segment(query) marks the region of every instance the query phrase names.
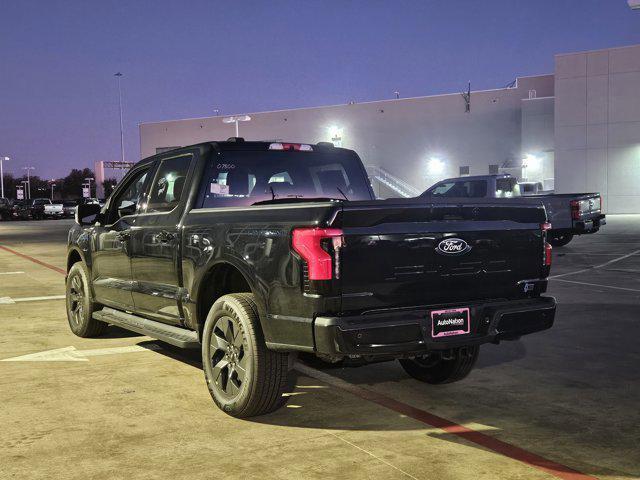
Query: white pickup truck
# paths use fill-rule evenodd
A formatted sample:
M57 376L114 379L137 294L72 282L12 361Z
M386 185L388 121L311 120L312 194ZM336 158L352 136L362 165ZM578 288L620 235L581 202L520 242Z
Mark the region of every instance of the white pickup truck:
M606 218L601 210L601 197L599 193L576 193L566 194L521 192L522 188L516 177L506 174L473 176L451 178L440 181L426 190L420 197L481 198L509 198L520 197L523 202L541 203L545 206L548 220L552 227L548 235L548 242L555 246L563 246L569 243L575 235L595 233L606 223Z
M53 203L50 199L44 198L37 198L32 200L31 204L28 206L31 218L35 219L54 218L62 218L64 214L63 204L59 203Z

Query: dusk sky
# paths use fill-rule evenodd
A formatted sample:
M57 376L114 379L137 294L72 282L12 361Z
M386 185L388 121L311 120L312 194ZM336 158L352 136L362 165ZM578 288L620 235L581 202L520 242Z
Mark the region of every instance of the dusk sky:
M631 11L624 0L617 0L351 1L164 1L52 1L2 0L0 15L0 155L11 156L5 171L22 174L22 166L35 165L35 174L47 179L65 174L72 168L92 167L95 160L118 160L120 155L117 86L113 73L122 71L126 160L139 160L139 123L143 122L213 115L215 109L228 114L393 98L395 89L404 97L461 91L470 79L474 90L503 87L517 77L554 72L554 54L640 43L640 11Z

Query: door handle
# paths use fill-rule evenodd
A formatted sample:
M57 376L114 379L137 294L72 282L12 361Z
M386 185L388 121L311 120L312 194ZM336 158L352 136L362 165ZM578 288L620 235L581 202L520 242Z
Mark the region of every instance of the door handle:
M176 238L176 234L168 232L169 231L162 231L157 234L157 240L162 243L168 243L175 239Z

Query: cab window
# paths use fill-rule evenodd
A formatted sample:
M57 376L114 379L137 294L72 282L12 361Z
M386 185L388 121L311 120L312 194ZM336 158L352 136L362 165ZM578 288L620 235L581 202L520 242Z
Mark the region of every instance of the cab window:
M163 160L161 161L154 179L151 186L150 196L146 208L146 213L157 212L164 212L173 210L179 203L185 192L185 183L190 164L193 156L189 154Z
M431 193L434 196L460 198L482 198L486 196L487 191L486 182L482 180L473 180L469 181L447 182L439 185L434 188Z
M126 182L126 187L115 195L111 201L107 224L113 223L123 216L134 214L137 208L139 201L143 198L145 181L148 173L148 169L143 169L133 174Z
M521 192L520 185L517 184L517 178L500 178L496 180L496 198L508 198L517 197L521 196Z

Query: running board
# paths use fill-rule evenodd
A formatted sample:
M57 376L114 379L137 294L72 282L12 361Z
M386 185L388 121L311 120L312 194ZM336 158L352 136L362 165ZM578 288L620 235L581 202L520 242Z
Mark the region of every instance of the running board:
M93 313L93 318L100 321L118 326L128 330L133 331L182 348L196 348L200 350L201 346L197 336L197 332L151 320L142 317L106 307L101 310Z

